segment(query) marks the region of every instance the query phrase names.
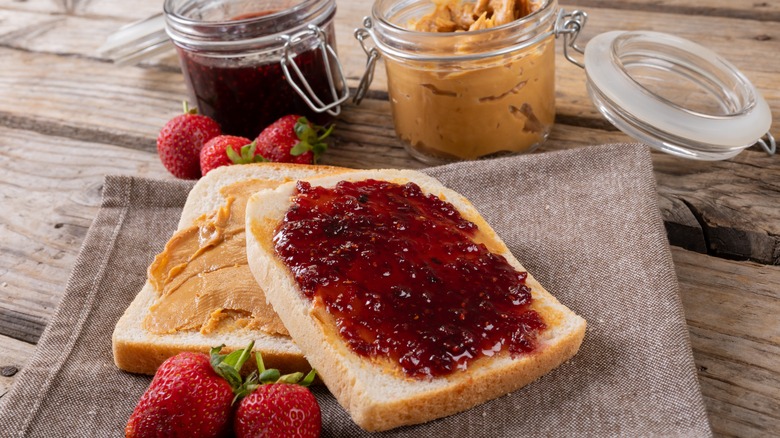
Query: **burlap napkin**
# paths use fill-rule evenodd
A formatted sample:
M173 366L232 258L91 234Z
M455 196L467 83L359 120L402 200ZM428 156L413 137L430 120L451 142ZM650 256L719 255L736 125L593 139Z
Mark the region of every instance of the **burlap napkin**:
M612 145L431 168L425 171L469 198L532 274L565 304L587 319L589 328L578 356L524 389L449 418L386 432L386 436L476 437L523 436L709 436L710 431L693 364L686 326L678 294L678 285L659 212L649 152L637 145ZM123 373L113 366L110 337L116 321L144 283L146 268L174 230L190 184L108 176L105 184L103 205L88 234L57 313L41 339L36 352L0 405L0 437L97 436L122 436L125 422L151 378ZM366 436L323 388L316 392L323 411L323 436Z

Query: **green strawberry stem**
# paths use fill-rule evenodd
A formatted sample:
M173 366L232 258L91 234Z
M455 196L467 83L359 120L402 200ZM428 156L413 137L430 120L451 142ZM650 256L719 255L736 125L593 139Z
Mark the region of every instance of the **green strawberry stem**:
M313 381L316 376L316 372L313 368L305 377L302 371L284 375L280 375L279 369L266 369L260 352L256 352L256 359L258 380L260 384L281 383L298 384L304 386L309 386Z
M327 149L327 145L324 141L332 132L335 126L332 123L327 129L321 126L312 124L304 117L300 117L295 123L294 130L299 140L297 144L290 149L290 154L294 156L301 155L311 150L313 154L313 162L316 163L319 158Z
M219 354L224 344L210 349L210 363L215 372L226 380L231 386L235 395L233 403L249 394L262 384L284 383L301 385L307 387L312 383L316 376L316 372L313 368L306 376L301 372L281 375L279 369L266 369L260 352L255 352L257 370L252 372L244 381L241 376L240 371L250 356L255 342L251 341L246 348L234 351L228 354Z
M198 112L196 107L190 108L187 100L183 100L182 102L183 110L183 114L197 114Z
M234 351L228 355L219 354L224 345L212 348L210 352L210 362L215 372L226 380L227 380L234 392L237 393L243 385L243 382L240 373L242 367L249 357L255 341L251 341L247 348Z
M246 164L256 162L267 162L268 160L261 155L255 155L257 146L256 140L249 144L242 146L239 154L234 150L232 146L228 146L225 151L232 163L237 164Z

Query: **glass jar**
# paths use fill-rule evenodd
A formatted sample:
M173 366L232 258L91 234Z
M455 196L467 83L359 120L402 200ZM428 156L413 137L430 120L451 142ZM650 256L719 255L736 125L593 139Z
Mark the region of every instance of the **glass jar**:
M409 29L420 19L449 26L462 17L456 13L437 22L430 14L443 0L376 0L371 15L355 33L369 60L355 98L358 103L372 81L374 65L381 55L385 60L389 95L396 131L411 155L427 163L437 163L532 151L547 138L554 120L554 38L562 36L564 57L585 70L588 93L599 112L618 129L660 151L687 158L702 160L724 160L757 143L771 156L778 147L770 131L772 116L767 102L738 69L712 51L693 42L672 35L647 31L612 31L593 37L584 49L577 46L577 37L587 21L586 12L558 10L556 0L527 0L521 4L530 6L531 14L497 27L467 32L420 32ZM449 4L475 4L461 0L452 0ZM584 61L576 60L573 51L584 55ZM365 41L372 39L376 47L368 48Z
M265 127L285 114L301 114L322 125L337 115L348 91L335 50L335 35L333 21L336 10L335 0L165 0L164 7L166 30L177 49L189 93L199 112L215 119L226 134L255 138Z
M543 143L549 134L555 118L555 66L554 29L557 11L556 0L529 1L532 12L524 17L497 27L463 32L422 32L409 29L410 25L432 12L436 5L430 0L376 0L371 16L355 34L361 42L370 34L385 63L389 95L396 132L411 155L422 161L432 164L532 151Z
M750 82L736 67L707 48L672 35L648 31L612 31L598 35L589 41L585 50L584 65L587 89L592 101L604 117L623 132L661 151L682 157L703 160L721 160L733 157L757 142L770 154L774 154L775 142L769 131L772 121L771 111L767 103Z

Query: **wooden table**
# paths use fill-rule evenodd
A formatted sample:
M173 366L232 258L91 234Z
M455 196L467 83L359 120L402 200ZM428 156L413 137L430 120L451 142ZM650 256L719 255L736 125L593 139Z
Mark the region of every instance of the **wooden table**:
M162 0L124 2L103 0L0 0L0 295L0 397L9 389L58 305L84 236L99 207L103 177L109 173L171 179L156 157L155 140L159 128L178 111L186 93L176 57L168 56L133 67L119 67L95 54L98 46L121 25L160 11ZM780 427L780 156L772 157L755 147L726 162L693 162L654 152L659 199L668 230L702 389L713 428L718 435L755 436L778 434ZM708 46L737 65L758 88L772 107L774 136L780 136L780 6L778 0L582 0L566 7L584 9L591 14L583 39L611 29L642 29L673 33ZM394 135L386 94L384 71L379 68L370 95L360 107L346 105L325 163L353 167L422 167L409 158ZM603 120L587 98L582 71L559 56L557 72L557 124L542 152L630 140ZM370 1L340 0L336 34L350 86L354 87L364 68L365 58L351 33L369 11Z

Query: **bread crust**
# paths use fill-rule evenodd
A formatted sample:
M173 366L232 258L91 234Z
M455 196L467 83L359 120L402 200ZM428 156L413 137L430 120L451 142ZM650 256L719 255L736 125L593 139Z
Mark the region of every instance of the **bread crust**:
M249 329L231 330L218 329L205 335L197 331L183 331L171 334L155 334L144 329L142 323L156 297L156 293L152 285L147 281L117 323L112 336L112 349L116 366L128 372L154 375L161 362L182 351L208 352L211 347L224 344L224 353L246 347L251 340L255 340L255 348L262 353L266 366L280 369L284 372L305 371L310 367L299 348L288 336L272 335L262 331ZM282 182L315 175L343 172L347 169L325 166L313 166L277 163L258 163L246 165L219 167L197 182L187 197L178 226L179 231L192 225L196 219L215 210L224 204L225 200L220 193L221 188L234 183L250 179L263 179ZM245 370L253 367L253 363L247 363Z
M540 313L548 328L539 334L537 349L529 354L512 357L505 353L475 361L464 371L458 371L448 376L422 380L405 377L392 365L360 356L351 351L336 332L335 325L327 312L320 309L302 294L289 270L275 254L271 240L274 231L289 207L295 188L294 182L253 195L247 204L247 252L250 268L258 283L268 285L265 290L269 300L301 350L339 402L350 414L357 425L368 431L381 431L401 426L422 423L459 412L527 385L558 366L576 354L585 335L586 321L561 304L529 274L525 282L532 289L533 309ZM341 180L379 179L398 183L415 182L427 193L436 195L454 205L464 217L477 225L488 249L504 256L516 270L526 271L468 200L427 175L407 170L371 170L305 179L314 186L332 187Z

